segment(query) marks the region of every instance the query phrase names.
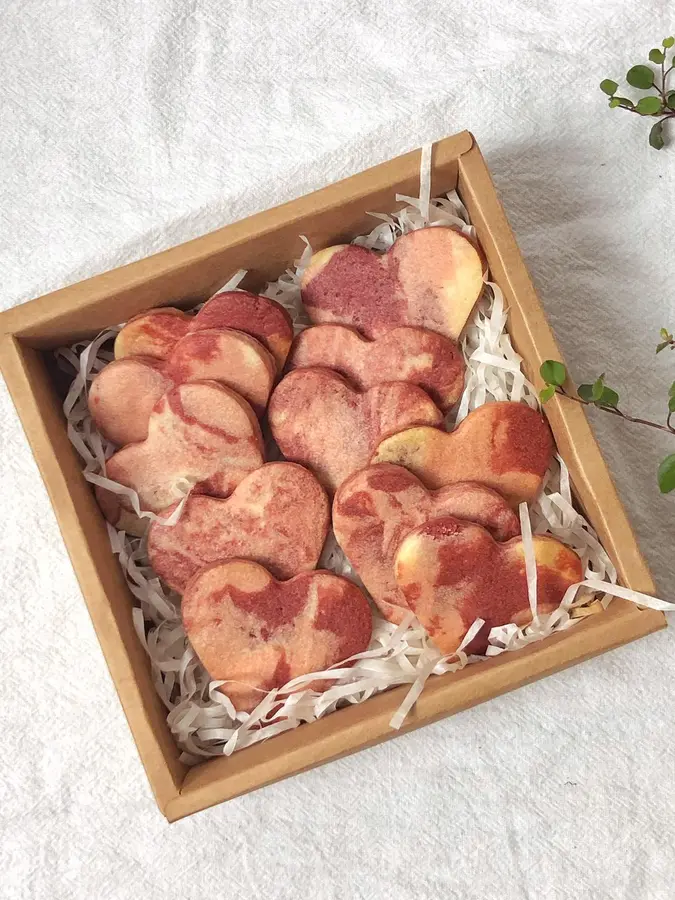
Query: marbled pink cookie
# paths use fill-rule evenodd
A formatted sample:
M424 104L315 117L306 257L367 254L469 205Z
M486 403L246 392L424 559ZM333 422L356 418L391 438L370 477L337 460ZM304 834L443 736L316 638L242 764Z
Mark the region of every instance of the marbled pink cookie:
M182 616L186 633L195 651L212 679L227 682L220 687L239 711L252 711L270 690L282 687L294 677L321 671L367 649L371 639L372 619L368 602L360 590L350 581L325 571L300 574L288 581L278 582L262 565L246 560L232 560L202 569L188 584L182 602ZM324 678L297 689L322 691L332 685Z
M382 437L408 427L413 424L441 425L444 417L426 393L417 386L400 382L377 385L364 393L357 392L338 374L327 369L309 368L294 370L282 380L271 397L268 413L272 434L285 457L310 467L325 486L334 491L348 475L364 465Z
M404 326L394 329L373 342L363 339L356 330L347 326L326 324L304 329L295 339L289 357L289 367L294 368L321 366L337 371L362 391L388 381L398 381L416 384L427 392L442 411L446 411L459 400L464 386L465 365L462 355L455 342L437 333L421 328Z
M119 359L131 356L149 357L161 360L167 359L177 341L187 334L192 317L173 307L161 307L148 310L135 316L126 323L117 335L114 346L115 359Z
M315 477L301 466L286 461L264 465L243 479L229 498L223 499L194 495L189 498L177 523L170 527L154 521L148 532L148 555L153 569L173 589L182 592L189 579L200 569L217 561L233 557L250 558L266 566L276 577L287 578L316 567L329 528L329 508L326 494Z
M167 360L129 356L110 362L94 379L89 396L89 408L98 430L120 445L142 440L146 437L150 413L165 391L176 384L207 380L216 381L234 390L252 405L257 415L262 417L276 376L276 366L272 354L255 339L245 333L230 329L212 329L187 334L175 344Z
M354 326L368 338L379 338L397 326L408 325L424 327L457 340L481 292L483 283L481 258L470 240L451 227L435 226L412 231L399 237L388 252L380 255L357 245L341 245L329 247L314 254L302 277L302 299L313 323L331 322Z
M522 501L530 502L535 499L540 490L554 451L553 439L548 425L542 414L523 403L511 402L485 403L470 413L454 431L448 433L434 428L416 427L403 431L383 440L371 458L371 463L388 462L404 466L417 475L428 488L435 489L460 481L475 481L499 491L515 508Z
M451 518L437 518L429 521L410 532L401 543L395 559L395 573L398 584L409 605L443 654L449 654L455 651L469 628L478 617L486 624L466 649L472 653L484 653L491 628L513 622L523 627L532 619L528 596L523 541L519 536L504 543L497 543L483 527ZM551 537L533 536L533 542L537 571L537 610L540 615L548 614L558 607L568 587L581 581L583 577L581 561L573 550Z
M176 343L188 333L209 329L229 328L244 332L258 340L274 356L277 368L281 372L293 338L292 320L286 310L274 300L244 291L226 291L213 296L196 315L187 314L173 307L162 307L149 310L134 317L120 330L115 342L115 358L121 358L132 355L168 359Z
M394 576L394 561L399 544L409 532L429 519L449 515L480 524L488 529L498 541L504 541L520 533L518 518L500 494L484 486L468 482L458 483L430 493L415 475L400 466L383 463L364 468L350 476L339 488L333 501L333 527L337 541L385 618L397 624L401 622L409 608Z
M187 335L176 344L167 362L166 372L174 383L184 383L199 380L215 380L233 389L252 405L258 417L263 414L276 376L276 364L273 356L259 341L244 332L222 328L196 331Z
M150 357L135 357L131 356L110 362L93 380L88 395L89 410L100 433L118 445L123 445L144 440L147 436L150 415L157 401L174 384L167 376L164 362Z
M282 370L293 339L293 324L290 315L279 303L269 298L242 291L226 291L214 295L195 316L189 327L190 332L219 328L231 328L247 333L262 343L274 356L278 372Z
M262 438L259 425L251 407L235 392L214 382L196 382L175 387L164 394L150 415L148 436L144 441L126 446L111 457L106 464L107 477L137 491L142 509L160 513L183 495L186 481L194 485L195 492L227 497L243 478L263 464ZM127 498L99 487L96 491L99 503L107 519L115 526L135 534L143 533L148 522L136 517Z

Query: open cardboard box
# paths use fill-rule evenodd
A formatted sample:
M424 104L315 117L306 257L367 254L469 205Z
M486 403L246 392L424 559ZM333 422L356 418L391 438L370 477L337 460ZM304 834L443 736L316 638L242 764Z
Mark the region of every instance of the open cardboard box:
M417 195L421 153L414 151L302 198L254 216L167 251L34 300L0 315L0 364L48 490L102 648L158 804L170 821L446 716L666 626L663 614L614 598L608 610L542 642L447 675L432 677L400 732L390 730L389 721L410 687L402 686L224 758L213 759L190 769L184 765L165 721L166 712L153 686L149 661L135 633L131 614L133 599L110 547L105 524L89 484L83 479L79 457L69 441L49 359L52 349L88 337L149 307L171 304L186 308L204 300L238 268L250 270L244 285L252 291L277 278L302 251L304 233L315 250L348 240L373 228L367 211L395 211L395 194ZM434 145L431 196L457 188L487 257L493 279L501 286L510 309L509 328L514 346L523 357L527 377L540 387L539 366L546 358L561 358L479 149L470 133L464 132ZM617 568L622 585L650 594L655 588L581 406L555 398L545 408L560 452L569 468L576 498Z

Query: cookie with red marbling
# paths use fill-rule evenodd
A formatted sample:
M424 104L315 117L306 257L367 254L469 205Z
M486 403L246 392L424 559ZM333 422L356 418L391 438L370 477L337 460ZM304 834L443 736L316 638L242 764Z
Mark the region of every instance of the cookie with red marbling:
M435 489L460 481L475 481L497 490L513 505L534 500L539 492L554 452L553 439L548 425L542 414L522 403L504 401L485 404L472 411L452 433L424 427L409 428L383 440L371 458L371 463L388 462L403 466L417 475L428 488Z
M421 328L405 326L393 329L375 341L365 340L356 329L345 326L325 324L304 329L295 339L288 360L290 369L321 366L337 371L359 390L366 390L377 384L398 381L416 384L427 392L442 411L446 411L460 399L464 385L465 367L462 355L456 343L440 334Z
M187 334L192 317L180 310L173 307L161 307L148 310L133 317L122 327L115 340L114 349L115 359L131 356L149 357L161 360L167 359L176 343Z
M229 328L246 333L256 339L273 355L277 369L281 371L293 338L292 321L287 311L274 300L244 291L227 291L216 294L208 300L195 316L172 307L162 307L149 310L134 317L120 330L115 342L115 357L144 356L167 360L179 340L189 333L206 330Z
M301 279L302 300L313 323L338 323L353 326L369 339L381 337L394 328L404 325L424 327L457 340L482 290L483 284L482 263L478 252L469 239L451 227L434 225L401 235L384 255L353 244L328 247L314 254Z
M293 339L293 324L289 313L278 303L270 298L243 291L226 291L216 294L206 302L190 324L189 332L218 328L232 328L250 335L261 343L274 357L278 372L282 370Z
M513 622L521 627L529 624L532 618L528 597L523 540L519 536L500 544L481 526L449 517L430 520L409 533L400 544L395 561L396 580L408 604L443 654L453 653L476 618L485 619L485 625L466 649L471 653L484 653L491 628ZM583 579L581 560L572 549L550 537L533 536L533 546L537 570L538 615L548 614L559 606L567 589Z
M172 380L167 376L164 362L150 357L125 357L109 363L93 380L88 395L88 406L97 428L103 436L119 445L123 445L144 440L148 432L148 423L152 410L165 391L173 386Z
M252 711L270 690L282 687L295 677L325 670L368 648L372 629L372 618L368 602L358 587L346 579L325 571L300 574L287 581L277 581L263 566L248 560L236 559L213 565L201 570L188 584L182 600L182 617L188 639L212 679L227 682L220 687L239 711ZM330 680L322 679L297 689L322 691L333 685Z
M226 500L196 494L189 497L177 523L169 527L158 521L152 523L148 533L148 556L154 571L173 589L182 592L190 578L202 568L217 561L235 557L251 559L263 565L277 578L287 578L314 568L318 562L328 531L330 514L327 496L316 478L304 467L288 462L277 462L264 465L245 477ZM173 509L167 509L166 518Z
M418 386L400 382L377 385L363 393L355 390L338 374L328 369L308 368L294 370L283 379L273 392L268 409L269 422L273 436L286 458L308 466L332 493L347 476L367 463L369 457L383 436L417 424L441 426L443 415L427 394Z
M167 361L166 372L170 379L176 384L202 380L213 380L232 388L251 404L258 416L263 415L276 375L276 364L273 356L258 340L243 332L231 329L213 329L190 332L176 344Z
M230 329L210 329L187 334L175 344L166 361L144 357L129 356L112 361L93 380L89 396L89 409L99 431L119 445L147 438L150 413L165 391L176 384L207 380L216 381L234 390L250 403L259 417L263 415L276 375L276 365L272 354L255 339L245 333Z
M520 532L518 518L501 495L486 486L468 482L454 484L429 492L416 476L403 467L386 463L382 463L361 469L345 480L335 495L332 509L333 527L337 541L385 618L399 625L409 610L405 597L397 585L394 573L394 561L399 544L408 533L429 519L441 516L452 516L483 525L499 541L509 540Z
M197 382L177 386L164 393L150 415L148 437L140 443L129 444L113 455L106 463L106 477L137 491L142 509L159 513L184 495L186 482L192 483L194 492L226 497L248 474L263 465L263 445L259 424L249 404L233 391L214 382ZM99 487L96 491L98 501L107 519L118 528L137 534L144 532L148 520L136 518L126 497Z

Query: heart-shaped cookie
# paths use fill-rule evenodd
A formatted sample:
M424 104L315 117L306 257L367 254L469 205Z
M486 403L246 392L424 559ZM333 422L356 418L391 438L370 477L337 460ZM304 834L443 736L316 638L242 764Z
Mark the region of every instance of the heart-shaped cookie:
M214 382L196 382L175 387L164 394L150 415L148 436L144 441L126 446L111 457L106 464L107 477L137 491L142 509L158 512L168 507L183 495L186 481L194 485L194 491L219 496L227 496L245 476L263 464L262 436L257 420L250 406L235 392ZM135 534L143 534L148 521L136 517L127 498L99 487L96 492L99 503L107 519L117 527Z
M289 367L297 368L322 366L336 371L360 390L367 390L375 385L391 381L400 381L416 384L427 392L442 411L446 411L459 400L464 386L465 363L455 342L437 333L421 328L403 326L394 329L375 341L370 342L361 337L355 329L340 325L320 325L305 329L295 338L289 357Z
M115 340L114 349L115 358L119 359L131 356L148 357L166 361L177 341L186 335L193 317L174 307L160 307L148 310L133 317L122 327Z
M246 333L257 339L274 356L278 372L282 370L293 339L293 324L289 313L278 303L270 298L242 291L226 291L213 295L196 315L190 326L190 332L218 328L232 328Z
M263 415L276 375L276 366L273 356L259 341L242 332L230 329L212 329L188 333L175 344L166 361L131 356L112 361L93 380L88 399L90 411L99 431L120 445L142 440L146 437L150 412L166 390L175 384L207 380L216 381L234 390L250 403L258 416Z
M90 412L98 430L102 435L120 446L144 440L147 436L149 419L155 405L164 393L173 386L172 380L167 376L165 363L157 358L131 356L110 362L94 379L88 392L88 403Z
M406 233L397 239L389 251L380 255L357 245L341 245L329 247L314 254L302 277L302 300L313 323L333 322L354 326L369 339L378 338L397 326L408 325L424 327L453 339L458 338L481 292L483 284L482 265L478 252L468 239L451 227L433 226Z
M512 622L523 627L531 621L523 542L519 537L500 544L481 526L447 517L431 520L410 532L400 544L395 561L396 580L409 605L443 654L450 654L456 650L465 634L476 618L485 619L485 625L469 646L468 652L484 654L490 628ZM534 536L533 543L537 569L538 615L548 614L558 607L568 587L582 580L583 572L580 559L570 548L550 537Z
M440 425L443 420L442 414L423 390L414 385L400 382L377 385L364 393L354 390L340 375L327 369L308 368L294 370L284 378L276 388L270 401L268 413L272 434L285 457L310 467L324 485L333 492L350 473L364 465L382 437L415 424Z
M484 486L473 483L457 483L430 493L416 476L401 466L383 463L364 468L350 476L337 491L333 504L333 527L337 541L385 618L397 624L401 623L409 607L394 577L394 560L399 544L409 532L429 519L441 516L452 516L483 525L500 542L519 534L519 519L500 494Z
M284 308L274 300L243 291L226 291L217 294L207 301L199 312L193 316L172 307L162 307L149 310L134 317L120 330L115 342L115 357L144 356L167 360L178 340L190 333L203 330L228 328L241 331L257 339L274 356L278 372L282 369L293 338L292 320Z
M262 565L246 560L232 560L202 569L188 584L182 602L182 616L186 633L195 651L212 679L227 681L220 688L240 711L252 711L268 691L281 687L297 676L322 671L368 648L371 636L372 620L367 599L354 584L325 570L302 574L280 583ZM331 685L331 681L319 680L301 688L322 691Z
M264 465L244 478L227 500L193 494L187 501L177 524L169 526L154 521L148 532L148 556L153 569L172 588L181 593L189 579L200 569L217 561L235 557L252 559L266 566L275 577L286 578L314 568L320 556L329 526L329 507L325 491L309 471L293 463L279 462Z
M371 463L388 462L404 466L417 475L428 488L435 489L460 481L475 481L497 490L513 505L534 500L538 493L552 458L554 447L551 432L543 415L524 404L513 402L486 403L470 413L453 432L448 433L434 428L411 428L383 440L371 458Z

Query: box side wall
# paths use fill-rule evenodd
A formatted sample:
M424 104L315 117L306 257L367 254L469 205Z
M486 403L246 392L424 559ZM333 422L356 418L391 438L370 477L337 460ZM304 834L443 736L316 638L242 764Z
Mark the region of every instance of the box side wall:
M0 332L15 333L33 347L51 348L93 335L109 325L117 324L150 307L170 304L187 307L205 299L241 267L250 271L242 286L259 291L267 281L277 279L306 247L300 235L305 235L314 249L350 240L353 235L370 231L377 222L367 213L397 207L396 193L417 195L419 188L420 151L414 151L297 200L243 220L159 254L55 292L0 314ZM457 157L471 145L471 136L466 132L436 144L434 191L453 189L457 183Z
M498 199L489 173L478 147L474 147L460 159L458 190L468 210L489 263L492 276L502 289L509 307L509 331L515 348L523 358L527 377L539 388L544 387L538 368L547 359L563 359L535 291L502 206ZM584 411L578 404L555 395L546 405L546 412L559 450L568 466L573 486L588 517L617 568L622 582L631 588L647 593L655 593L655 586Z
M340 710L323 719L236 753L232 757L212 760L189 770L179 797L172 801L166 811L167 817L172 821L218 803L389 739L473 706L664 627L664 615L651 611L641 611L627 601L616 601L605 614L588 618L568 632L556 635L544 642L476 665L456 673L431 678L400 731L392 731L388 723L410 687L405 685L374 697L363 704Z
M68 439L63 416L39 352L22 346L17 340L5 336L0 344L0 363L49 494L67 548L111 675L159 804L162 808L178 791L187 770L179 761L179 752L166 724L166 712L152 681L148 659L133 628L131 613L134 600L126 585L117 558L112 554L105 524L90 487L82 476L82 463Z

